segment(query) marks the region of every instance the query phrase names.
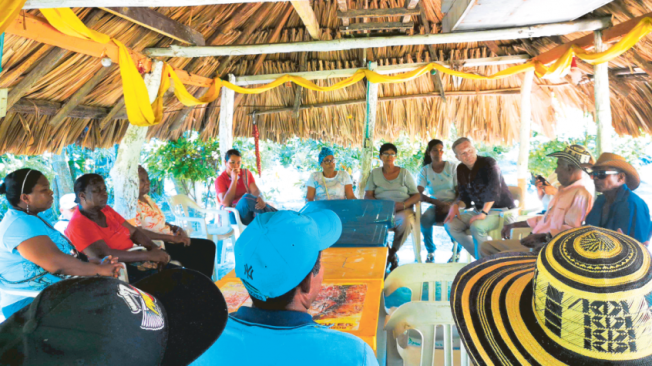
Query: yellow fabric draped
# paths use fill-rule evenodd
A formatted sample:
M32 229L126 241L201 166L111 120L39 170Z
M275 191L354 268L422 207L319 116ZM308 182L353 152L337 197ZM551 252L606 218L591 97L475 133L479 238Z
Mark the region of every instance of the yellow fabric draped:
M53 27L66 34L107 44L111 39L119 48L119 62L128 117L131 123L140 126L150 126L161 122L163 114L163 95L173 83L175 95L184 106L194 106L210 103L218 98L222 86L242 94L258 94L271 90L288 82L292 82L310 90L322 92L333 91L350 86L366 78L371 83L396 83L405 82L423 75L434 70L450 75L473 80L494 80L508 77L533 69L540 78L560 77L568 71L574 56L590 64L598 64L610 61L624 53L652 31L652 18L644 18L626 35L618 42L606 51L597 53L589 53L577 46L571 46L567 52L549 67L535 60L508 68L494 74L486 76L454 70L436 63L430 63L412 71L392 76L379 74L370 70L360 69L351 76L330 86L323 87L301 77L290 75L284 75L268 84L251 88L245 88L216 78L207 92L198 99L189 93L172 67L165 63L158 94L153 104L149 104L149 98L146 86L131 57L128 50L122 43L101 33L88 29L70 9L61 8L57 9L40 9ZM10 0L9 9L16 15L26 0ZM4 16L0 15L0 30L7 24L6 18L12 20L15 15Z
M139 126L151 126L160 123L163 117L162 108L162 101L158 101L161 107L154 110L150 103L146 85L135 64L128 49L119 41L99 32L90 29L68 8L56 8L52 9L39 9L52 26L61 32L70 36L94 41L105 44L112 41L118 46L120 71L123 87L125 106L130 123ZM163 93L159 87L159 94L156 99L162 98Z
M26 0L5 0L2 2L6 2L0 9L0 34L4 33L5 31L18 15L20 11L26 2Z

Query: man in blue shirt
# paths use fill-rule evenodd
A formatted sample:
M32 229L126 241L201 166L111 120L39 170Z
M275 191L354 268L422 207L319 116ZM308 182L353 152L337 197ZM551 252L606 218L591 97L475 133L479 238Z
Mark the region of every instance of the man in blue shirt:
M304 214L288 211L271 212L258 215L239 238L235 246L236 276L241 279L251 297L253 307L242 307L230 316L222 336L202 355L191 365L336 365L340 366L355 365L378 366L377 360L370 346L355 336L328 328L313 321L308 311L320 291L324 270L321 264L321 251L329 247L339 239L342 231L341 221L335 213L329 210L320 210Z
M623 157L610 153L603 153L593 167L592 176L594 180L596 191L602 193L596 200L592 209L586 219L586 224L616 231L620 230L640 242L645 243L649 241L652 228L650 220L650 213L647 204L633 192L640 185L640 178L634 167L625 161Z

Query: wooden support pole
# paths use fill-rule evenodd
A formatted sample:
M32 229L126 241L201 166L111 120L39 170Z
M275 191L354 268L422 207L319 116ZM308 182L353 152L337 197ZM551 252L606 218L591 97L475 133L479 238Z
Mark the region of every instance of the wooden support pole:
M370 174L374 152L375 154L374 142L376 114L378 99L378 91L379 85L374 83L367 82L367 95L366 100L367 106L363 142L363 149L360 178L358 188L358 198L363 198L364 196L366 184ZM377 67L377 63L373 62L369 62L369 69L373 70Z
M137 209L139 190L138 168L142 146L145 141L148 127L141 127L130 124L123 139L119 145L117 157L113 167L110 172L110 175L114 184L114 195L115 199L113 209L123 217L128 220L135 218L137 213ZM148 91L150 104L154 101L157 95L161 80L163 65L163 61L155 61L152 67L152 72L145 76L145 82Z
M595 114L597 126L597 142L598 156L604 152L613 152L611 140L615 132L612 126L612 121L610 101L609 74L608 63L594 65L594 84L595 106ZM595 52L603 52L606 48L603 43L601 31L595 31Z
M518 186L521 188L523 197L525 197L527 190L529 150L530 146L532 113L531 97L532 87L534 83L534 71L525 71L521 87L521 99L520 112L521 110L520 127L519 152L517 164L517 174ZM519 202L520 207L523 207L524 202Z
M300 114L300 109L304 88L298 84L296 87L294 105L293 109L294 113L294 118L299 122ZM300 71L305 71L306 69L307 59L308 53L302 53L300 60Z
M184 43L200 46L206 45L202 34L190 27L180 23L167 17L155 10L145 7L102 7L103 10L142 26L153 31Z
M572 33L602 29L611 25L611 21L609 17L602 18L524 27L499 29L496 30L416 35L364 38L347 38L324 41L245 45L186 47L172 45L168 48L151 48L144 50L148 56L174 57L197 57L283 53L306 52L322 52L381 47L416 45L460 43L530 38L557 35L564 35Z
M291 3L297 13L301 19L303 23L313 40L320 40L320 26L309 0L292 0Z
M102 67L80 88L69 98L55 116L50 119L49 124L52 126L57 126L65 120L70 111L77 107L90 92L108 75L118 67L114 64L109 67Z
M6 33L15 35L42 43L59 47L66 50L94 57L109 57L115 63L119 63L119 51L117 46L112 42L104 44L90 40L83 39L61 33L46 22L32 15L26 14L27 15L15 18L7 28ZM214 79L212 79L189 73L173 67L180 79L184 84L204 87L210 87ZM141 53L133 50L129 50L130 55L136 64L140 63L146 73L151 71L153 61Z
M219 122L219 142L221 158L225 157L228 150L232 148L233 142L233 124L235 95L234 91L225 87L222 87L221 94ZM234 83L236 78L233 74L229 74L229 82Z

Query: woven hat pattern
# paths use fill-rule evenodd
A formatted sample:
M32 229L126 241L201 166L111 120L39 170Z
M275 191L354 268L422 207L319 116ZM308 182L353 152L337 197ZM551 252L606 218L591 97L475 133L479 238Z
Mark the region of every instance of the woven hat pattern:
M562 158L564 158L570 161L580 168L584 166L588 166L592 165L592 157L590 153L584 146L578 145L572 145L565 148L564 151L556 152L550 154L547 156Z
M652 284L651 257L647 250L632 238L612 231L588 226L567 231L559 235L541 251L538 257L525 253L506 253L484 259L465 267L457 276L452 289L452 308L461 336L472 358L479 364L518 365L652 365Z

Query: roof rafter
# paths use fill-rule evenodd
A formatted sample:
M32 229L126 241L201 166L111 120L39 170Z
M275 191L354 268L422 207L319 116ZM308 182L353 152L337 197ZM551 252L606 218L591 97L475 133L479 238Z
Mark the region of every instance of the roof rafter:
M320 27L313 9L309 0L292 0L291 3L297 13L311 36L313 40L320 40Z
M202 34L190 27L169 18L155 10L148 8L122 7L103 7L101 9L117 16L123 18L153 31L184 43L200 46L206 45Z
M107 57L112 58L113 62L118 63L118 47L112 42L104 44L90 40L87 40L63 34L47 23L34 16L26 14L24 17L17 17L7 28L6 33L30 39L43 43L59 47L66 50L95 57ZM184 84L206 87L212 85L213 79L208 78L193 74L190 74L180 69L174 68L178 76ZM152 60L140 52L129 50L131 56L137 65L140 62L145 72L150 72L152 65Z

